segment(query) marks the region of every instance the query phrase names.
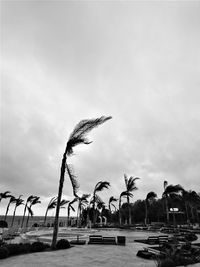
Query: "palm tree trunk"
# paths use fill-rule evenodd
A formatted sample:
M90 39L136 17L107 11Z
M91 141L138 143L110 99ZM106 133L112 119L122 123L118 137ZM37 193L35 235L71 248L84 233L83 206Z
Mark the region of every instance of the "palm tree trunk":
M131 213L130 200L128 196L127 197L128 211L128 224L131 225L132 224Z
M6 212L4 217L4 221L6 221L7 217L7 216L11 202L9 200L8 206L7 204Z
M48 210L48 206L45 213L44 221L43 225L44 224L45 227L46 221Z
M15 206L15 207L12 218L11 227L12 227L14 222L16 210L17 206Z
M69 223L70 213L70 207L68 206L67 220L67 227L69 227Z
M145 201L145 225L147 225L148 215L147 201L146 199Z
M121 213L121 196L119 199L119 224L121 227L122 222Z
M189 217L188 208L187 202L185 202L186 218L187 223L190 223Z
M167 224L169 224L169 215L168 204L168 200L166 195L165 200L166 212Z
M60 204L62 195L62 191L63 187L65 173L66 163L67 158L66 155L66 149L65 152L63 155L63 157L61 167L60 179L59 183L58 196L57 200L56 213L54 222L54 226L52 242L51 247L52 249L56 249L56 245L57 241L59 218Z
M95 226L96 222L96 217L95 204L96 201L95 196L95 192L94 190L93 199L93 223Z
M25 217L26 210L27 206L27 201L24 208L23 218L22 219L21 228L23 228L23 225Z

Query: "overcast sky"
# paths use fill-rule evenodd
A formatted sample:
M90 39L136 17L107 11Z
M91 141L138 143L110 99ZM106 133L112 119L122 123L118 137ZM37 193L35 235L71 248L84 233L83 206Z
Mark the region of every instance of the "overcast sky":
M113 117L112 119L91 132L89 137L94 143L75 148L75 155L68 160L73 164L80 186L79 194L92 192L97 181L110 181L111 188L99 194L106 203L111 195L118 197L125 188L123 175L142 177L137 182L138 189L132 200L144 199L147 193L153 190L161 197L164 179L170 184L181 184L186 190L193 189L200 192L199 178L200 174L200 36L200 1L171 2L98 1L2 1L1 39L1 56L3 64L1 79L1 156L0 193L9 190L16 196L22 194L24 198L32 194L40 196L42 204L34 208L35 215L43 214L49 199L57 194L61 160L67 140L75 125L82 119L95 118L104 115ZM66 175L63 191L64 198L73 199L71 183ZM0 213L4 212L7 201L3 200L0 207Z

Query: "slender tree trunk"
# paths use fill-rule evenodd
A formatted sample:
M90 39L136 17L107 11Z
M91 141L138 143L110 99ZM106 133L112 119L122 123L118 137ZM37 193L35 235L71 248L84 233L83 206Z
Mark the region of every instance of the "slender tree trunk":
M6 221L7 217L7 216L11 202L9 201L8 205L7 206L6 212L4 217L4 221Z
M48 212L48 206L45 213L44 221L43 225L44 224L45 227L46 221L46 220Z
M58 234L59 220L60 202L61 202L62 192L64 180L66 164L67 157L66 156L66 149L65 152L63 155L63 157L61 167L60 179L59 183L58 196L57 200L56 213L54 222L54 226L52 242L51 247L52 249L56 249L57 237Z
M21 228L23 228L24 220L25 219L25 215L27 207L27 201L24 208L23 218L22 219Z
M12 218L11 227L12 227L14 222L16 210L17 206L15 206L15 207Z
M148 219L148 211L147 204L147 200L145 200L145 225L147 225L148 221L147 223Z
M128 211L128 224L131 225L132 224L131 211L130 200L128 196L127 197Z
M80 207L80 200L78 201L77 214L77 227L79 227L79 221Z
M68 207L67 220L67 227L69 227L69 223L70 213L70 209L68 205Z
M188 208L187 202L185 202L186 218L187 223L190 223L189 217Z
M121 196L119 199L119 224L121 227L122 222L121 213Z
M96 222L96 217L95 204L96 200L95 196L95 192L94 190L93 199L93 223L95 226Z
M166 212L167 224L169 224L169 216L168 203L168 198L166 194L165 199Z

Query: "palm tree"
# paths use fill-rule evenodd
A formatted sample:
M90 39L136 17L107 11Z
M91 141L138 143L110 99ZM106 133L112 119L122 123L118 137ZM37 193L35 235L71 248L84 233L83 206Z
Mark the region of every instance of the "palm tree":
M119 200L119 223L120 227L122 223L121 210L121 205L122 197L126 197L127 199L127 195L129 197L133 197L133 194L131 192L127 191L123 191L120 195Z
M49 202L45 213L44 222L43 224L45 225L46 224L46 220L49 209L50 210L55 208L57 203L57 199L58 198L55 197L51 198L50 202Z
M182 186L178 184L176 185L168 185L168 184L165 180L164 185L164 189L165 189L163 193L162 197L165 198L166 208L167 224L169 224L169 210L168 203L171 196L175 194L178 194L184 190Z
M6 211L4 218L5 222L6 221L8 212L9 210L9 208L11 204L16 202L16 198L13 196L11 196L9 202L7 206Z
M157 196L158 195L154 192L152 191L148 193L145 200L145 225L147 225L148 219L148 206L149 202L150 202L156 198Z
M16 210L17 208L18 207L23 204L24 200L22 199L21 198L22 195L21 195L16 199L15 204L15 206L12 218L11 227L12 227L14 222Z
M97 195L96 193L102 191L104 189L108 189L108 188L110 185L110 183L106 181L102 182L104 181L99 181L95 186L93 193L93 223L95 226L96 220L96 212L95 207Z
M109 199L109 201L108 205L110 213L111 213L111 204L115 209L116 211L116 208L114 204L111 202L115 202L119 199L117 199L113 196L112 195Z
M28 209L28 203L31 203L36 196L30 195L27 199L24 207L23 218L22 219L21 228L23 228L24 221L25 217L26 210Z
M196 209L200 203L200 198L198 194L194 191L190 190L189 191L183 190L182 192L182 196L184 203L186 213L186 217L187 223L190 223L189 209L190 209L191 215L191 217L194 223L195 218L194 213L194 209Z
M37 204L41 203L40 199L39 201L40 197L36 196L35 195L34 199L32 199L29 206L27 206L28 210L28 214L26 224L26 229L28 226L28 224L30 216L30 214L32 218L33 215L32 206Z
M132 176L128 179L126 174L124 174L125 183L126 187L126 191L130 193L138 189L136 186L136 180L141 179L139 178L138 177L134 178ZM131 210L130 201L130 197L127 193L127 197L128 211L128 220L130 226L132 222L131 217Z
M76 179L76 177L74 177L73 173L70 172L71 169L69 167L67 163L67 157L72 156L74 147L80 144L89 144L91 143L87 138L86 136L88 132L102 124L108 120L112 118L110 117L106 117L102 116L102 117L95 119L87 120L83 120L78 123L71 134L67 142L67 143L63 156L61 166L59 185L57 202L55 219L54 224L53 236L52 241L52 246L51 244L52 249L56 249L56 244L58 232L58 225L59 215L60 203L62 196L62 192L65 174L65 170L67 167L67 171L73 188L74 195L76 198L77 194L78 186Z
M90 194L83 194L82 196L78 198L78 202L77 217L77 227L79 227L81 223L81 218L82 208L86 206L89 202L88 201L89 196L90 198Z
M68 205L67 220L67 226L69 226L70 210L71 212L71 210L75 212L75 210L73 206L72 206L77 200L78 202L78 198L76 197L71 201L70 201Z

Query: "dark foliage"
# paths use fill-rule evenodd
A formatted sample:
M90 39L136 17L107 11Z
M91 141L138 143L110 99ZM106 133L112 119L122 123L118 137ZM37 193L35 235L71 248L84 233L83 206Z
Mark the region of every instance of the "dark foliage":
M0 259L3 259L8 257L9 256L9 252L7 248L5 247L0 247Z
M66 239L61 239L57 242L56 247L56 249L65 249L70 248L70 244L68 240Z
M8 226L7 222L3 220L0 220L0 228L7 228Z
M40 252L45 250L45 246L44 243L40 242L35 242L31 244L31 250L29 251L34 252Z

